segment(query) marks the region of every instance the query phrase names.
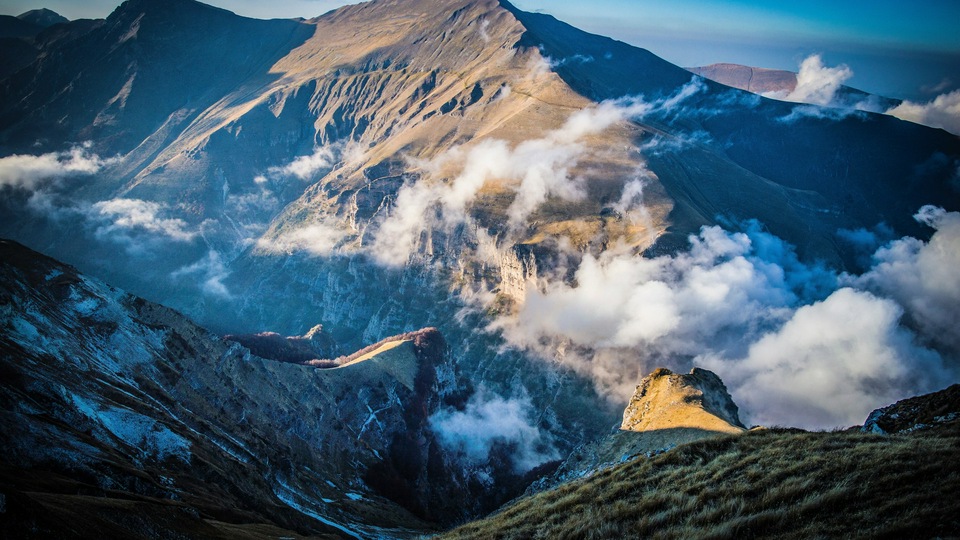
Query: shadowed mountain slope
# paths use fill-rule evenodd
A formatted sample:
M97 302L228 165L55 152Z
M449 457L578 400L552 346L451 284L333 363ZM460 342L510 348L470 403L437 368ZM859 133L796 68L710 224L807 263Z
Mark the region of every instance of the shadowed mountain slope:
M51 534L116 537L141 534L137 528L170 529L191 537L269 534L284 529L302 534L363 537L372 535L407 536L493 509L524 486L506 472L497 486L472 484L463 463L440 445L428 417L449 401L461 400L444 338L433 328L401 335L380 345L333 370L260 359L241 346L223 341L172 310L123 293L12 242L2 240L2 299L0 347L2 448L0 475L7 504L2 527L16 537L31 528ZM71 527L72 516L87 512L92 516Z

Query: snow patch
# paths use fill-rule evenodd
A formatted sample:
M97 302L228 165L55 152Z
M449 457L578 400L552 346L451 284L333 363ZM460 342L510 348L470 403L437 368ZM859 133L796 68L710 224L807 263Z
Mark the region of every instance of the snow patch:
M130 410L97 403L73 394L71 399L79 412L91 420L99 424L115 438L140 450L144 456L151 456L163 460L173 457L189 464L190 458L190 443L158 421ZM113 443L114 441L97 437L104 442Z

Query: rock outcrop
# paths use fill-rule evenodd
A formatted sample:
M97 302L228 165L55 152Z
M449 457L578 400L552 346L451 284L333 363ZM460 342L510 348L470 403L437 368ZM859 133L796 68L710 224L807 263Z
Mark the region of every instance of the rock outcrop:
M868 417L861 429L865 432L885 434L903 433L939 427L949 424L960 425L960 384L955 384L945 389L933 393L901 400L894 404L874 410Z
M641 432L650 432L659 430L694 429L720 433L739 433L745 429L738 417L738 410L721 379L713 372L695 367L687 375L675 374L666 368L659 368L642 380L624 413L620 429L624 431Z
M540 491L570 480L585 476L641 455L652 456L682 444L720 435L737 434L746 431L738 416L738 409L720 378L710 371L694 367L688 375L676 374L665 368L659 368L642 380L624 412L622 423L616 430L600 440L580 446L560 465L554 474L535 483L526 491L530 493Z

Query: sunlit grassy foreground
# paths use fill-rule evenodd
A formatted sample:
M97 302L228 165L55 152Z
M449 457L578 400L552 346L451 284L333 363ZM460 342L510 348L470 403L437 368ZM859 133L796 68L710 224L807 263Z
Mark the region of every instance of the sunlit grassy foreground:
M937 430L884 436L848 432L810 433L781 430L763 430L687 444L653 458L638 458L595 475L519 501L496 514L447 533L443 538L733 538L756 537L799 538L928 538L960 535L960 422Z

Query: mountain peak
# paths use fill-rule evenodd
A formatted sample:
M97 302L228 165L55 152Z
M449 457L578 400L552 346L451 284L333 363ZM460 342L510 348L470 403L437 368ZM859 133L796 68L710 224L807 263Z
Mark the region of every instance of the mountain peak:
M18 19L46 28L56 24L69 22L69 19L49 9L43 8L28 11L17 16Z
M680 428L693 428L717 432L739 433L745 429L738 417L738 410L721 379L711 371L694 367L687 375L676 374L665 368L659 368L642 380L624 413L620 430L640 432Z

